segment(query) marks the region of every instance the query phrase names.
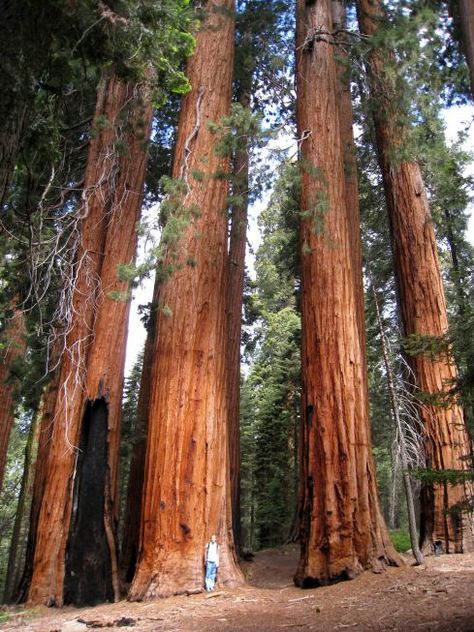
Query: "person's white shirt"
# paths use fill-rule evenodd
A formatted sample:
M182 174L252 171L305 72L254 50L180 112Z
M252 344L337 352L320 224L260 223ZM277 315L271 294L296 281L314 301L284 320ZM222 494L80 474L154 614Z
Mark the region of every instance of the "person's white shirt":
M219 546L217 542L210 541L207 546L207 552L206 559L208 562L212 562L216 563L217 567L219 564Z

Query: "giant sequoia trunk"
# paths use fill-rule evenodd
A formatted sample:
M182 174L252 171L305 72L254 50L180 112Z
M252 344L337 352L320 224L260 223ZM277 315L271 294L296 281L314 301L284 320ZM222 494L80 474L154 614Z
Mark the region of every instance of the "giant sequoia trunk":
M474 100L474 3L470 0L459 0L459 9L461 21L461 27L467 62L469 67L472 99Z
M208 128L207 122L217 122L229 112L233 61L233 0L205 2L206 21L198 35L195 55L187 63L187 74L194 89L183 99L179 123L173 176L183 180L184 190L177 213L181 218L189 217L174 251L165 261L165 266L173 263L174 271L161 287L154 356L141 530L141 546L137 571L130 592L130 598L136 600L202 591L203 586L203 560L205 543L214 532L221 546L220 582L230 585L242 580L235 563L230 518L229 480L227 463L226 328L225 310L227 247L226 199L228 184L221 174L228 171L228 160L215 154L216 138Z
M320 0L316 3L297 0L297 119L301 144L302 186L300 231L302 284L302 430L303 452L302 474L304 499L301 527L301 558L294 582L302 586L324 584L333 580L355 577L363 568L377 569L385 564L398 563L398 558L391 546L379 508L367 413L367 392L364 374L364 360L356 306L350 232L346 210L346 193L344 183L344 160L338 111L334 49L328 35L333 30L330 0Z
M471 452L471 444L463 417L463 411L451 394L457 374L450 352L442 342L448 328L446 306L437 252L435 236L426 193L419 165L403 158L404 143L409 135L396 108L400 106L400 95L393 92L393 76L387 77L384 64L390 63L391 53L373 48L369 56L369 75L375 103L373 109L378 153L383 177L388 209L399 303L404 334L414 349L408 357L420 401L419 411L424 427L427 466L433 470L468 469L468 463L464 458ZM425 487L422 497L421 535L424 546L439 540L447 553L471 550L473 543L471 522L456 513L446 513L450 508L463 500L466 490L460 485L439 484ZM362 32L369 36L377 35L380 22L385 18L380 0L359 0L359 18Z
M1 336L0 359L0 492L3 485L4 472L6 463L9 440L13 425L16 394L19 384L12 372L15 366L16 361L24 357L26 350L26 327L23 313L20 309L15 307L11 319L6 323L6 327Z
M119 594L115 536L117 472L121 400L127 322L129 306L127 301L113 300L109 293L126 291L128 286L117 278L117 264L133 261L136 241L135 227L140 210L145 168L146 142L152 114L151 106L142 104L138 87L123 83L113 75L104 78L99 89L95 120L100 124L104 118L109 122L91 140L86 170L80 240L73 269L72 318L66 335L59 373L58 392L52 415L52 432L43 498L38 521L32 579L28 594L28 602L61 606L65 602L80 604L116 599Z

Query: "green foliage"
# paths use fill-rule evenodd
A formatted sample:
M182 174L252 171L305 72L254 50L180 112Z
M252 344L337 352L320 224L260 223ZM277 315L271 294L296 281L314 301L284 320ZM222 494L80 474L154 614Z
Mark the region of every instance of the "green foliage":
M282 169L269 205L262 213L259 220L262 230L263 241L257 253L256 264L257 281L250 290L251 294L246 301L246 313L250 320L245 337L250 368L242 386L241 410L242 414L241 437L242 467L242 523L245 548L262 548L281 544L288 536L294 518L298 476L297 451L299 427L300 385L300 317L296 308L296 296L298 291L296 250L298 211L295 196L295 170L291 164Z
M397 551L402 553L406 552L411 549L411 544L410 537L409 533L403 530L390 530L390 538L394 547Z
M130 472L130 468L134 447L137 442L143 440L145 432L143 420L139 419L137 408L139 397L143 363L143 350L138 356L129 374L124 381L124 387L122 401L121 435L120 446L119 477L119 495L121 508L120 516L123 520L127 498L127 491ZM123 522L119 522L119 537L121 541L122 536Z
M442 470L424 469L418 469L416 472L416 477L421 481L425 483L440 484L459 485L469 481L474 481L474 469L466 470L462 470L446 469Z
M19 409L12 430L9 445L8 456L5 470L3 487L0 498L0 589L2 596L7 568L10 542L14 524L23 473L24 455L31 419L31 415Z
M449 349L449 341L444 337L415 333L402 339L401 344L406 354L410 356L426 355L429 359L434 360L442 353L446 353Z

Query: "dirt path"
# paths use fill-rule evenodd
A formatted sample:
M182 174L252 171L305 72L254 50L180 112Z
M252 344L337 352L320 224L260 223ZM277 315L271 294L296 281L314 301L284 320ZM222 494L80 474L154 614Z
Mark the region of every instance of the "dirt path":
M297 560L296 546L264 552L257 555L254 561L242 564L248 583L243 588L144 603L123 602L84 609L65 608L61 611L42 608L21 612L11 612L10 620L0 626L0 631L83 632L94 629L169 632L246 632L353 631L375 631L474 632L474 554L431 557L424 568L407 567L389 570L379 575L365 573L353 581L304 591L293 586L291 579Z

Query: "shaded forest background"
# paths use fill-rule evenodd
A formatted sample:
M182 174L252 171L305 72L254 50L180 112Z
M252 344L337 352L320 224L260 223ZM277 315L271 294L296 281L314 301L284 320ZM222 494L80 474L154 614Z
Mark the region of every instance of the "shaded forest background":
M52 2L36 3L2 1L0 8L8 33L0 44L1 69L0 128L1 169L0 306L1 399L5 463L0 505L0 582L6 602L19 596L27 560L34 488L41 465L39 426L61 358L61 347L71 328L70 298L79 223L85 216L82 196L87 178L87 151L111 125L106 110L97 116L97 95L106 80L145 87L142 94L127 95L118 118L113 182L106 184L115 195L128 157L128 135L134 129L136 157L143 153L151 127L139 233L144 253L135 264L132 256L118 261L120 283L110 296L118 307L127 305L134 288L147 277L167 278L175 271L164 268L164 254L178 242L183 228L172 207L181 192L172 171L181 96L191 89L183 65L195 48L196 4L183 1ZM399 432L394 421L381 337L386 341L407 440L410 471L425 469L417 392L413 393L406 357L439 352L440 346L452 348L459 374L450 391L462 404L471 434L474 427L474 247L465 237L474 185L466 139L473 129L472 110L455 143L445 139L445 111L472 102L468 46L462 34L461 3L423 0L384 3L387 19L372 43L358 31L355 5L347 3L348 20L340 52L350 76L355 125L363 257L371 431L381 506L390 531L406 533L408 528L403 487ZM301 449L301 262L298 253L301 182L297 151L303 139L296 132L294 74L294 6L282 0L237 1L233 95L231 114L207 124L218 141L218 155L232 161L227 203L230 244L233 226L247 225L247 206L265 200L257 221L261 234L251 271L246 270L243 291L240 402L230 408L238 414L241 463L238 549L245 553L297 540ZM375 129L370 114L379 105L370 95L366 64L373 43L396 50L393 68L387 60L387 74L395 85L401 75L405 88L395 105L412 131L402 150L420 164L429 199L448 306L449 332L439 341L402 336L382 175L376 155ZM131 496L138 495L132 462L147 438L139 394L148 352L144 349L124 382L121 408L120 463L116 472L119 503L116 529L124 560L137 554L127 549ZM149 333L156 318L170 308L155 297L140 309ZM123 371L124 349L117 353L117 376ZM422 484L413 477L416 494Z

